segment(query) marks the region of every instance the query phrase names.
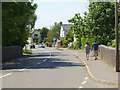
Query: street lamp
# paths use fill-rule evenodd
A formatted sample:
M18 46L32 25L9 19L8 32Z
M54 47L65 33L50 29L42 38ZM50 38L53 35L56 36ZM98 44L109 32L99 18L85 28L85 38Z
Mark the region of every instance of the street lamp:
M117 7L118 3L117 5L117 0L115 2L115 31L116 37L115 35L116 41L116 54L115 52L116 58L116 72L119 72L119 46L118 33L118 5Z

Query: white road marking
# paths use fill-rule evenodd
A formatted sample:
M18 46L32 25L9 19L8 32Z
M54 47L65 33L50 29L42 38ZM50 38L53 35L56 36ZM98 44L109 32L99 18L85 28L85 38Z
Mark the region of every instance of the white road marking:
M26 69L19 69L21 70L17 70L20 71L24 71Z
M36 64L40 64L42 63L38 63Z
M42 61L47 61L47 59L46 59Z
M46 50L46 53L47 51L50 55L48 58L51 58L51 55L50 51Z
M27 69L31 67L28 67L24 68L17 71L25 71L23 70Z
M11 75L13 73L9 73L0 77L1 78Z
M79 86L79 88L84 88L81 86Z
M84 79L87 80L89 78L87 77Z
M88 81L84 81L80 84L84 84Z

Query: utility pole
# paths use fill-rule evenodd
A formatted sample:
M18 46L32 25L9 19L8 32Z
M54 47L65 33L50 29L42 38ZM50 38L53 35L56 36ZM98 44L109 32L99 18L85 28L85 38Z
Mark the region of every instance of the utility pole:
M119 46L118 33L118 7L117 0L115 2L115 31L116 37L115 35L116 41L116 54L115 52L116 58L116 72L119 72Z

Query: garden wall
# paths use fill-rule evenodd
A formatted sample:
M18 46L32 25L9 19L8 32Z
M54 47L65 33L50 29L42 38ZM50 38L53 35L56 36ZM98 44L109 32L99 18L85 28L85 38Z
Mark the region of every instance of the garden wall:
M22 47L18 46L11 46L7 47L2 47L2 62L10 62L11 60L22 56Z

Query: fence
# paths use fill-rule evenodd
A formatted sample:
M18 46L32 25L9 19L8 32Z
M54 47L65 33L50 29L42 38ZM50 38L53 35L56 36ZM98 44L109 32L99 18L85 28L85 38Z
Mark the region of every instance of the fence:
M11 61L11 60L22 56L22 47L18 46L10 46L8 47L2 47L2 62L4 62L9 61L7 62Z
M105 45L100 45L100 50L99 54L98 54L100 59L102 60L102 59L106 61L113 66L116 66L116 61L115 52L115 48L111 47L103 46ZM120 49L119 51L119 62L120 60Z

